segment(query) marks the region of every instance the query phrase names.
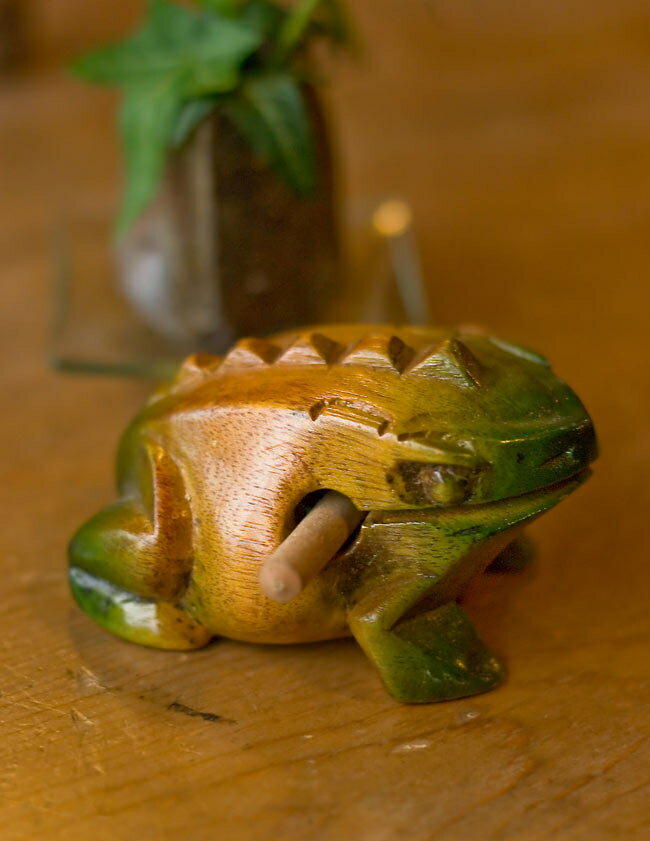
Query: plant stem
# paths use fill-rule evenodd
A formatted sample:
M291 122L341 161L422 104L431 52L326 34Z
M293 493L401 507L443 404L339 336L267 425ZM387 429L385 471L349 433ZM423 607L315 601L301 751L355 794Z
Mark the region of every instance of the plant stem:
M279 32L273 58L273 62L277 65L285 63L291 52L295 49L318 6L322 0L299 0L285 20Z

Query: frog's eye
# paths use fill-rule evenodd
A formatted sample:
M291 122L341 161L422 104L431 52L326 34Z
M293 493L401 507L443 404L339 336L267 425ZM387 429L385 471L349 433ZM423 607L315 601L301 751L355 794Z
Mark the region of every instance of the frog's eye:
M470 475L467 469L446 465L426 464L419 469L418 476L418 481L427 499L432 505L447 506L459 505L470 495Z
M421 506L431 505L443 507L459 505L471 495L475 470L467 466L408 461L399 461L387 475L387 480L394 488L402 500L411 504Z

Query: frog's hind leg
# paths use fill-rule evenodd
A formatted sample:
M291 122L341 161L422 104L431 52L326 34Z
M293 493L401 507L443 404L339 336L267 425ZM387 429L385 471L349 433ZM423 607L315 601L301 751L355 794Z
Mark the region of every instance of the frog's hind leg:
M99 625L129 641L148 646L174 650L188 650L202 647L209 642L211 635L182 608L169 602L138 596L87 572L79 567L70 566L69 581L73 595L79 606L89 614Z
M348 619L351 631L366 653L375 664L388 691L398 700L411 703L441 701L472 695L487 691L501 682L502 667L481 641L464 611L455 601L448 601L431 610L409 617L409 610L436 586L437 578L428 576L397 573L389 577L354 608Z
M101 511L79 529L70 543L69 552L70 563L69 578L72 592L77 602L98 624L134 643L169 649L186 649L202 647L212 636L183 609L180 603L191 572L191 517L176 466L158 445L147 443L142 448L138 484L127 499Z

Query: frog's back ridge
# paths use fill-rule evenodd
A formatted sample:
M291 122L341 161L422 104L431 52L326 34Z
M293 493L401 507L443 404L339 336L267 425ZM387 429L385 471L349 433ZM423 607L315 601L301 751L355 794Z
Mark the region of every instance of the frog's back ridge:
M401 376L453 380L460 386L477 389L483 385L484 365L468 345L464 335L456 331L433 328L373 326L345 325L334 325L281 333L267 339L245 338L238 341L223 359L203 354L190 357L184 363L175 381L175 385L185 385L188 380L195 381L209 377L274 367L288 368L331 368L339 366L345 369L356 367ZM488 345L491 341L487 335L471 334L470 340Z

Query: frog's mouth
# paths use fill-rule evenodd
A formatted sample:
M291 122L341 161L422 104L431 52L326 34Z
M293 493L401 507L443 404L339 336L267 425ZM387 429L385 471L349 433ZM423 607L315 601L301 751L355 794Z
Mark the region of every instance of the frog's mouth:
M586 466L567 478L541 487L527 493L505 497L499 500L477 503L465 503L459 506L446 508L437 506L402 509L374 509L365 513L369 522L400 524L408 524L430 522L435 519L446 518L485 519L486 517L497 518L502 514L508 527L524 520L533 518L555 506L584 483L591 475L591 468Z

